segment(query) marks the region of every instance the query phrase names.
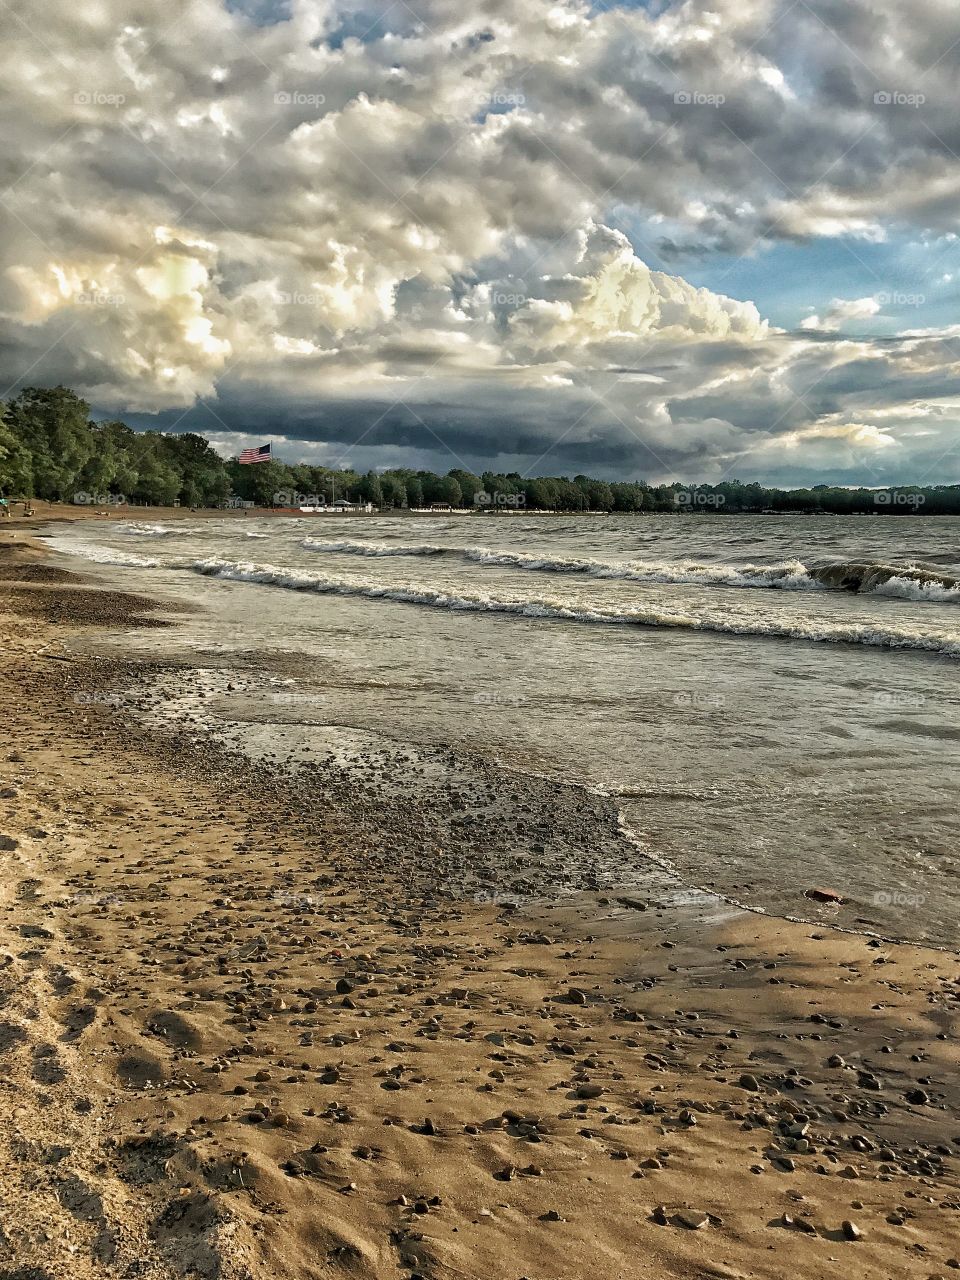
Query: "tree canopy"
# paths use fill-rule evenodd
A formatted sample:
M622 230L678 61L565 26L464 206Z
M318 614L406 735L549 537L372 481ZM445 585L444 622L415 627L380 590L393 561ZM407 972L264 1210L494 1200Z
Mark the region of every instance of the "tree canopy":
M249 466L221 458L203 436L134 430L120 421L92 421L88 404L67 387L50 388L27 388L0 407L0 492L3 496L68 501L83 493L95 502L116 494L133 503L217 508L233 497L262 506L275 506L277 494L290 495L289 505L300 505L293 495L371 502L378 508L395 509L439 503L461 508L492 507L562 511L663 512L707 514L757 512L920 514L960 514L960 485L898 486L888 489L829 486L785 490L734 479L713 485L651 484L641 481L609 482L585 476L533 476L485 471L480 476L459 467L445 474L394 467L365 473L276 460Z

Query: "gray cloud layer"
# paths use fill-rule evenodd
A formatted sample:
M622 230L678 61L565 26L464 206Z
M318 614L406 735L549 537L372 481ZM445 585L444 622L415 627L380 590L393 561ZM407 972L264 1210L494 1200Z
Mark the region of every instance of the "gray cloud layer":
M224 449L257 432L285 439L284 455L440 466L487 464L614 475L939 480L956 434L958 335L950 330L871 342L843 337L881 309L876 300L835 298L825 282L823 308L792 335L770 326L754 307L648 268L644 255L754 251L766 243L843 235L875 240L904 228L953 244L960 130L953 103L960 50L960 12L936 0L904 7L889 0L719 0L595 13L576 0L422 0L374 10L328 0L292 0L283 16L199 0L168 7L109 0L80 9L19 3L5 7L4 270L0 278L0 367L7 385L60 380L80 388L98 407L142 422L214 432ZM613 208L630 209L658 241L647 246L608 226Z

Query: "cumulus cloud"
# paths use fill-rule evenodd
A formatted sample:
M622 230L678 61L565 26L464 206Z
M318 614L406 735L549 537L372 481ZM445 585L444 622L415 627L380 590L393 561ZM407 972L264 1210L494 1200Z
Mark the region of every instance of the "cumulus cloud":
M836 332L852 321L868 320L880 312L882 304L874 297L865 297L857 299L846 299L834 298L822 317L815 313L801 320L801 328L806 330Z
M771 244L838 235L875 243L904 228L951 245L960 136L953 106L960 18L935 0L918 0L908 15L892 0L793 5L787 0L684 0L668 7L593 7L580 0L416 0L389 8L341 0L291 0L282 6L195 0L173 13L132 0L77 7L11 0L3 57L6 110L1 167L4 269L0 273L0 366L7 387L60 380L80 388L99 409L148 425L218 431L223 442L272 431L289 456L347 455L355 464L480 465L706 479L736 469L815 466L839 475L865 451L922 469L950 439L960 351L955 334L931 326L869 341L862 329L881 312L875 297L832 298L788 333L762 316L752 302L694 286L683 276L684 255L757 254ZM675 273L650 266L671 255ZM952 406L934 417L919 406Z

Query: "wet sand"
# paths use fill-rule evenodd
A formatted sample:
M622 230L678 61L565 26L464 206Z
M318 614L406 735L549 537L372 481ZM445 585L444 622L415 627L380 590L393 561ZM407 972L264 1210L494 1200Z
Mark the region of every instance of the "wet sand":
M949 1277L960 1265L956 1028L960 974L956 954L838 932L828 926L791 923L739 910L707 894L687 893L655 866L639 888L565 883L566 852L586 840L603 868L615 866L618 836L603 807L573 788L511 784L503 771L454 758L327 760L293 770L280 749L255 764L196 725L145 719L128 689L178 677L175 666L95 657L98 627L177 626L177 613L65 574L8 533L0 558L0 702L7 739L0 755L0 855L5 861L0 918L0 1055L6 1124L0 1137L0 1277L467 1277L485 1280L613 1280L622 1277Z

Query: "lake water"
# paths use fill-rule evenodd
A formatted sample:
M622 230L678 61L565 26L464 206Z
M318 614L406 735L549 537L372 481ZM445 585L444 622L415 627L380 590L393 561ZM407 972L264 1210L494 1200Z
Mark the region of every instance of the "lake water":
M172 630L123 636L126 649L165 649L211 663L253 653L265 668L296 656L296 678L260 699L259 720L356 731L406 743L449 744L531 771L600 788L617 797L624 821L641 846L673 866L684 879L772 912L811 915L804 889L823 884L850 898L841 923L954 946L960 917L960 820L954 787L960 761L960 519L949 517L604 516L268 517L155 522L133 520L65 526L49 539L59 551L85 560L114 585L203 605Z

